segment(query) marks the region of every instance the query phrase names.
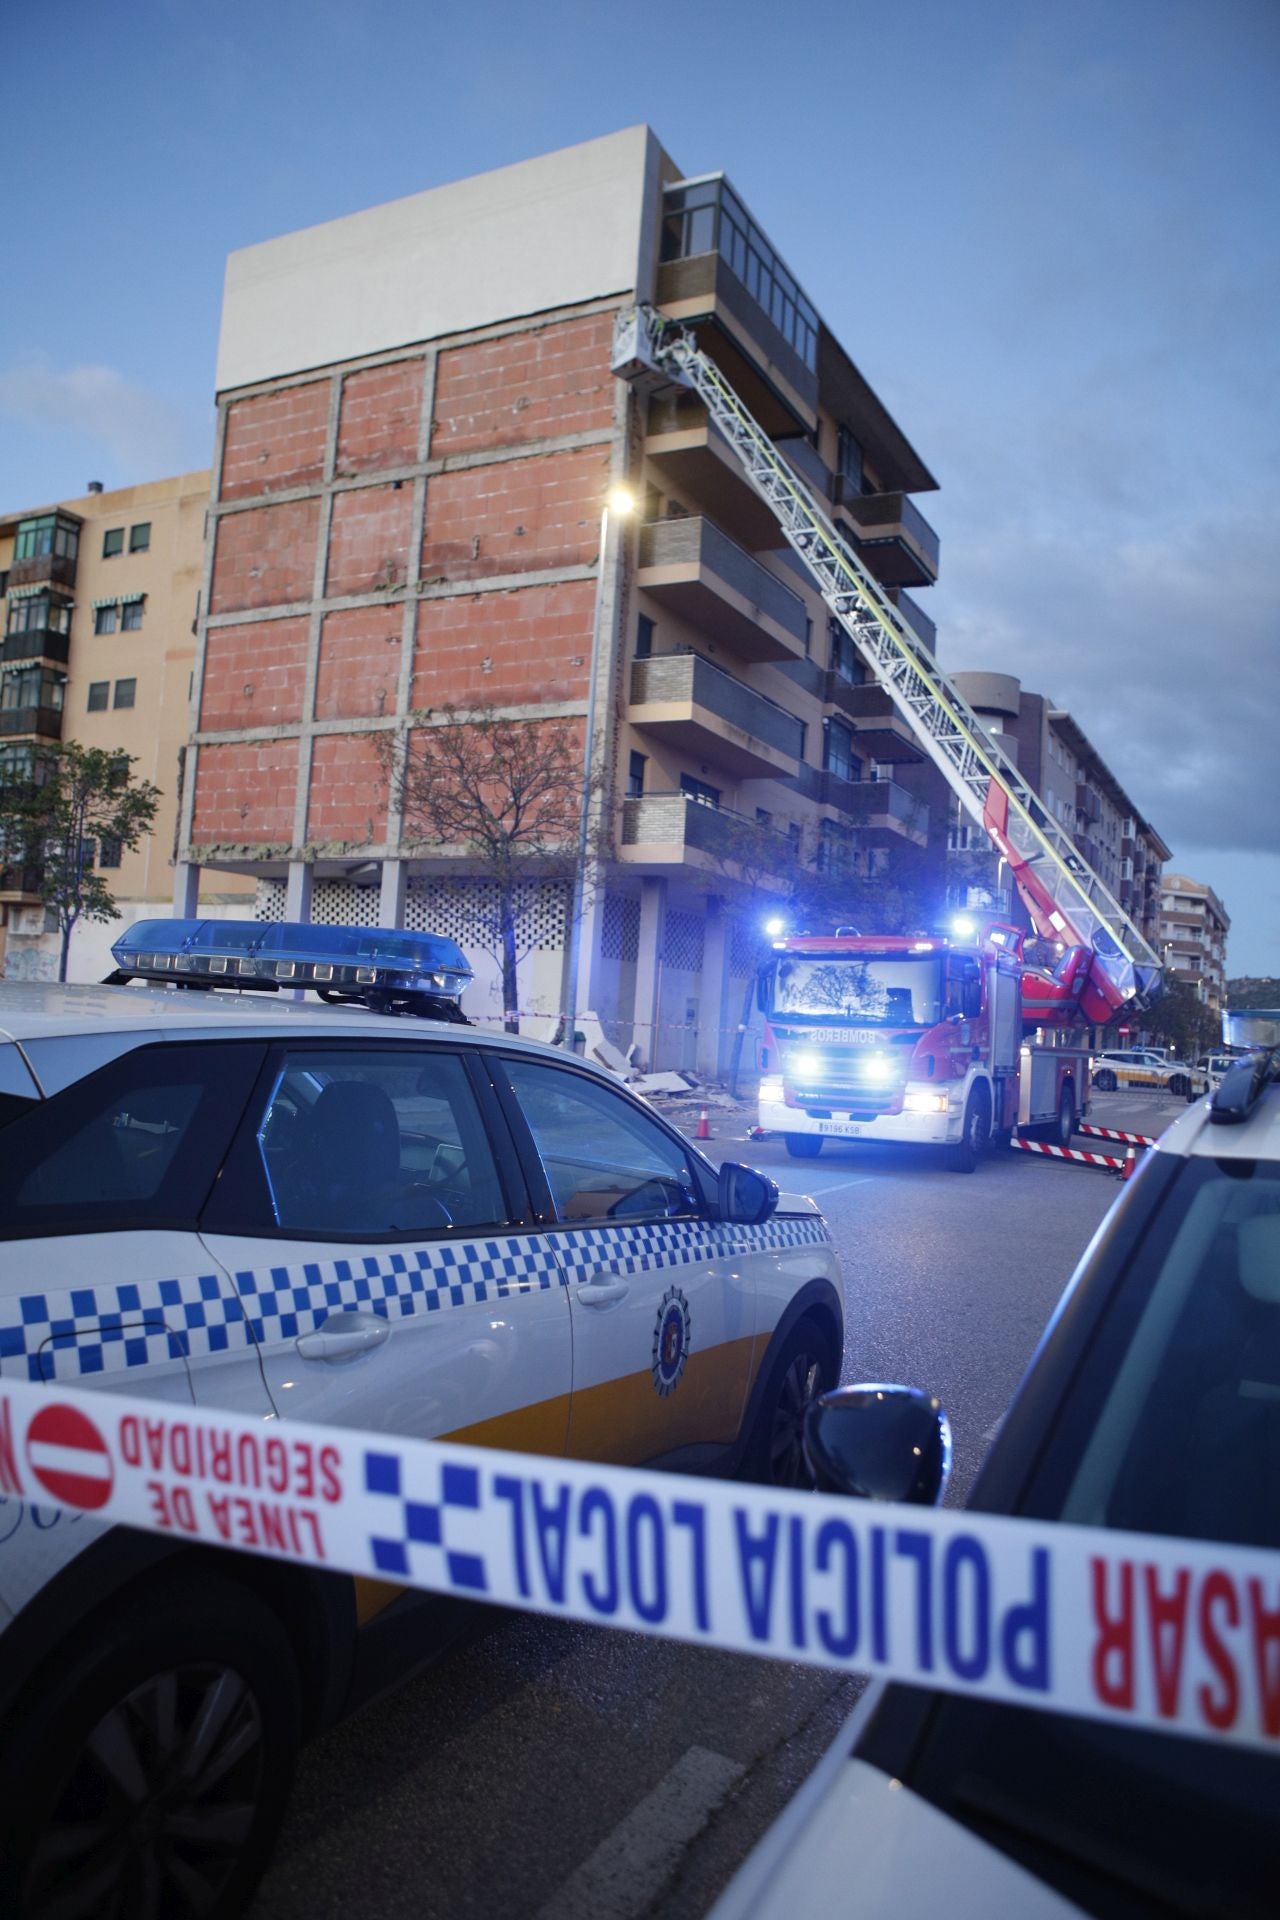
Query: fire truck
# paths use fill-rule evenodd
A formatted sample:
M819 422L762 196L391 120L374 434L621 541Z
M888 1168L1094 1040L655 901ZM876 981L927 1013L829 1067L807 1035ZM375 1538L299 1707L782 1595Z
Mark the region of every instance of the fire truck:
M1162 972L1155 952L1062 827L939 667L905 615L863 565L799 474L752 416L722 371L687 328L646 305L618 315L612 368L641 398L679 387L693 390L878 685L889 695L972 819L981 824L1009 868L1036 934L1061 955L1050 970L1024 966L1022 933L992 926L975 946L864 935L798 936L776 952L766 982L769 1022L761 1123L782 1131L790 1151L802 1157L818 1152L825 1134L943 1141L959 1170L970 1170L986 1139L1006 1137L1013 1126L1055 1129L1062 1140L1088 1104L1087 1054L1080 1046L1024 1045L1025 1030L1069 1031L1141 1011L1159 996Z
M1043 1007L1064 1014L1083 961L1078 956L1052 975L1024 966L1022 929L995 922L953 938L861 935L842 929L833 935L798 934L778 938L759 982L765 1025L760 1049L759 1125L781 1135L792 1158L816 1157L826 1137L944 1146L952 1169L971 1173L989 1142L1009 1142L1014 1130L1065 1146L1089 1105L1089 1055L1083 1046L1024 1037L1024 1023Z

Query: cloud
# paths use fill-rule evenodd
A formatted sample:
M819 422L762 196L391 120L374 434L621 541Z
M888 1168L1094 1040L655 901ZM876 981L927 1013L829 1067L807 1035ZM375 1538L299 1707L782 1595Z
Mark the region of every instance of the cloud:
M209 461L212 431L198 409L174 403L131 382L111 366L88 364L58 370L45 353L31 352L0 369L0 415L43 431L62 431L82 436L108 456L117 471L128 477L150 478Z

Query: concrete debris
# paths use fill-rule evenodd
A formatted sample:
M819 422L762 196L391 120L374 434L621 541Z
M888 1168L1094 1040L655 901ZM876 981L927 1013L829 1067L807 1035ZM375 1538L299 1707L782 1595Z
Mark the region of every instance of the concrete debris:
M692 1078L673 1071L664 1071L655 1073L643 1074L631 1079L630 1084L637 1090L647 1096L655 1094L685 1095L697 1090L697 1083Z

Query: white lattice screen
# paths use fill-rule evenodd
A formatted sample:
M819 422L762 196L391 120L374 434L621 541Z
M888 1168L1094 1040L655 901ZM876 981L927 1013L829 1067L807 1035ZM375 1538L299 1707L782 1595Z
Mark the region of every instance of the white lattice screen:
M749 921L736 916L731 923L730 946L730 976L742 977L753 971L757 964L758 952L758 937Z
M260 878L257 882L254 915L255 920L270 922L282 922L285 918L287 895L287 884L282 880Z
M379 888L375 886L361 886L349 881L320 881L314 885L312 900L311 919L314 924L372 926L378 925L379 905Z
M406 890L404 925L409 930L435 933L452 939L465 949L476 941L476 918L488 918L496 909L497 893L491 882L442 876L411 880ZM530 883L517 890L518 946L523 951L548 951L561 949L565 938L566 908L563 890L554 884Z
M664 965L679 970L700 972L703 966L704 948L704 922L701 916L681 909L668 909L665 920L662 957Z
M601 921L601 954L603 959L632 964L637 960L639 948L640 902L637 898L607 891L604 898Z

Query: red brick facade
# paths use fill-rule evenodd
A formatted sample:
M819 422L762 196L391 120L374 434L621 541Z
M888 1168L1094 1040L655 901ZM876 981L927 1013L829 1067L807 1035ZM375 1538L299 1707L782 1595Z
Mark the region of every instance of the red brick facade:
M331 384L326 380L255 396L232 404L228 409L219 496L224 501L315 483L322 478Z
M223 516L218 520L210 604L211 615L310 601L312 592L320 505L318 497L243 510Z
M298 740L292 737L266 741L218 743L200 748L192 836L194 843L223 843L257 842L285 844L292 842L298 759Z
M411 464L416 461L425 363L421 357L348 374L343 383L336 466L339 478Z
M309 625L304 616L211 629L207 639L200 716L201 730L214 731L301 721Z
M329 541L326 592L331 599L407 585L413 500L413 488L402 485L398 491L393 487L364 487L334 495Z
M601 505L608 481L608 448L593 446L440 474L429 480L421 566L422 579L476 579L543 568L593 565L597 554Z
M387 789L374 738L367 734L319 736L313 745L307 836L309 841L375 844L386 838Z
M394 712L401 657L401 607L397 601L382 607L352 608L325 614L322 624L316 691L315 718L320 719L379 716Z
M411 705L419 709L475 700L522 705L538 701L584 698L587 690L594 595L593 582L572 582L424 601L419 605Z
M615 383L610 368L612 314L601 314L516 336L446 350L439 355L431 448L440 455L525 444L539 439L610 427Z

